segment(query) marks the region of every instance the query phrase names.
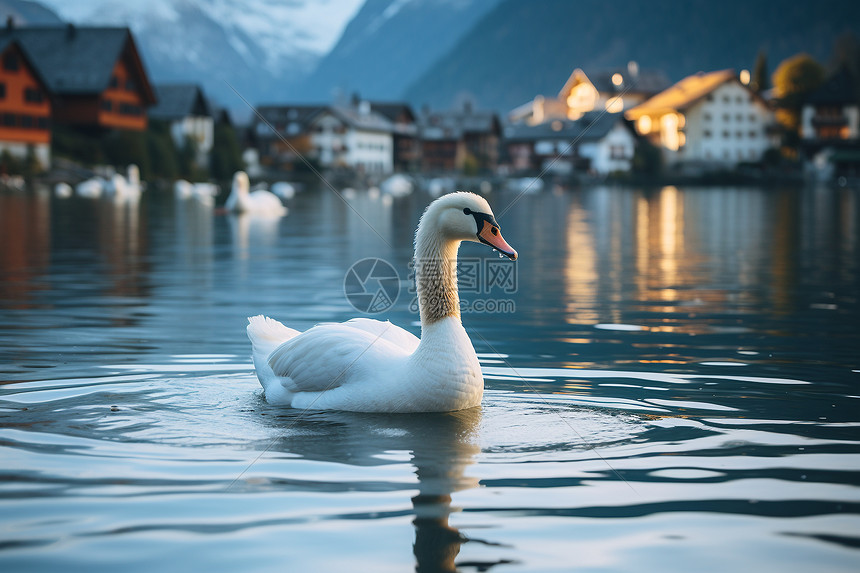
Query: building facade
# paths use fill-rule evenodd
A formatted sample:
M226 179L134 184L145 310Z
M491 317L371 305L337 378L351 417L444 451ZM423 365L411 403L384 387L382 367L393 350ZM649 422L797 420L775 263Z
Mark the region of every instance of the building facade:
M50 166L51 121L51 107L50 98L46 88L38 73L14 39L0 39L0 152L6 152L22 161L32 153L42 169Z
M636 131L663 150L664 159L668 165L697 164L731 168L739 163L760 161L766 150L774 146L772 138L773 114L766 102L741 82L731 69L688 77L625 113L626 117L635 123Z

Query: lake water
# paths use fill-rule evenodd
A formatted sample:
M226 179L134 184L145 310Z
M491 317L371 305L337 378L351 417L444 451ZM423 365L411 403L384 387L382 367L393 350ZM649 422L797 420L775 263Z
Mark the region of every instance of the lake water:
M650 190L598 188L552 190L523 197L496 189L488 197L519 260L488 279L495 255L482 245L464 244L459 255L479 274L462 296L471 309L462 318L482 362L487 387L481 408L452 414L376 415L301 412L267 405L251 367L245 317L264 312L298 329L359 315L344 295L344 276L354 261L375 256L392 263L403 282L394 307L378 316L418 333L417 315L410 310L409 262L415 225L430 198L421 192L394 200L359 190L347 205L326 188L301 193L288 203L291 212L279 221L239 218L149 192L139 205L116 205L104 200L56 199L45 193L0 193L0 569L7 571L456 571L857 571L860 566L860 191L851 189L667 188Z

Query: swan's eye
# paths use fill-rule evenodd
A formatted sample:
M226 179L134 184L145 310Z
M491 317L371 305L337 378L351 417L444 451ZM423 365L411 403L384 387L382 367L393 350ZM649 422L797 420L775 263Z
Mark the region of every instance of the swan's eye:
M495 227L491 227L491 233L495 236L499 234L499 230Z
M463 212L467 215L473 214L472 213L471 209L467 208L464 208Z

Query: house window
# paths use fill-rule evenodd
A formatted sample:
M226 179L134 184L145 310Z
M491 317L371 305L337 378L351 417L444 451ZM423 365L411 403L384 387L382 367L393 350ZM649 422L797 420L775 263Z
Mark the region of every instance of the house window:
M722 101L725 103L730 103L730 98L728 95L724 95L722 98Z
M750 130L748 135L750 139L754 139L757 137L757 133L758 132Z
M117 76L116 75L112 75L110 79L110 84L109 84L111 88L117 88L119 85L119 80Z
M706 121L710 121L711 119L711 114L709 113L704 113L703 116L703 120Z
M611 145L610 148L610 159L620 160L627 159L628 156L627 151L624 145Z
M34 120L33 116L27 115L22 115L21 118L21 126L24 128L28 129L32 128L34 124Z
M19 60L17 54L13 52L9 52L3 56L3 68L8 71L17 71L19 68Z
M710 130L704 130L703 132L703 136L706 138L710 138L711 136L712 135Z
M4 113L2 118L3 120L3 125L7 127L14 127L16 124L16 118L14 114L10 113Z
M722 132L723 138L728 139L730 136L730 134L728 130L725 130Z
M142 111L140 107L136 105L125 103L121 103L119 107L119 113L125 115L129 115L136 116L141 115Z
M713 101L713 94L707 94L706 99L708 101Z
M101 103L101 108L103 111L112 112L113 110L113 106L111 100L107 99L103 99Z
M741 131L737 131L736 133L736 137L737 139L741 139L743 136L742 132Z
M26 102L33 103L41 103L44 99L43 93L40 90L32 88L26 88L24 94L24 98Z
M5 99L6 95L6 87L5 83L0 83L0 99Z
M37 128L41 130L47 130L49 129L49 125L48 118L44 116L41 116L37 118Z
M125 81L125 90L131 92L136 91L136 85L133 79L130 78Z
M751 123L755 123L757 118L755 114L750 114L749 116L749 120Z

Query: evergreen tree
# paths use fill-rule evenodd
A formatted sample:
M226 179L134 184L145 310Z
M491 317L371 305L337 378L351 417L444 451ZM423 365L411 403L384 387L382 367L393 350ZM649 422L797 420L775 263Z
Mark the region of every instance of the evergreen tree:
M216 180L226 180L231 178L235 172L244 168L240 147L234 128L225 122L220 122L215 125L213 147L210 156L210 173Z
M757 56L754 66L750 88L757 93L759 93L770 88L768 73L767 59L764 51L760 51Z

